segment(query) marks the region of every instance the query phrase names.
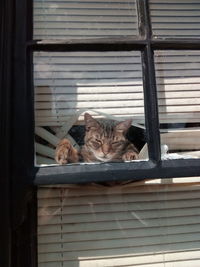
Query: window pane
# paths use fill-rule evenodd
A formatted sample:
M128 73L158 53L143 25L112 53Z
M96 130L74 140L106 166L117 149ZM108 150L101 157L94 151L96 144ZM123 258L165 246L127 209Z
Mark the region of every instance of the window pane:
M171 155L165 154L164 158L200 158L200 51L156 51L155 55L157 82L159 102L159 114L161 126L160 130L161 132L161 140L163 152L164 154L168 149Z
M133 36L138 34L138 23L136 5L135 0L116 1L111 0L91 1L72 1L64 0L48 1L34 0L34 39L57 39L90 38L112 37L123 36Z
M150 0L150 7L153 35L159 37L173 37L177 38L192 37L199 38L200 34L200 0L194 0L190 1L186 0Z
M199 199L200 189L199 177L195 179L190 177L188 178L168 179L164 181L155 180L121 186L109 187L97 185L90 186L47 188L39 188L38 193L38 267L67 267L78 266L82 267L129 266L192 266L200 266L200 238L199 231L200 203Z
M140 151L145 144L144 130L145 132L143 89L141 59L140 52L134 51L130 52L34 52L34 72L35 94L35 119L37 140L36 151L38 152L37 163L53 163L55 151L54 150L59 140L63 138L68 134L67 138L78 148L83 144L83 139L84 133L81 125L85 125L84 120L84 115L87 111L94 119L104 118L119 121L126 121L131 118L134 127L130 127L130 139L136 138L136 144ZM143 160L148 156L142 155ZM44 160L44 156L46 156L48 160ZM71 129L74 124L75 126Z

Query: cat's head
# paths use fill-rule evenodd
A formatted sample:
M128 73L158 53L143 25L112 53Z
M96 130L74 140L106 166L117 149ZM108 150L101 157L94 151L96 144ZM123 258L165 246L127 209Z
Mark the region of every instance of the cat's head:
M85 144L89 150L98 161L107 162L120 158L127 144L126 134L131 125L132 120L127 120L120 122L109 120L105 120L99 121L95 119L89 114L85 113L84 117L85 121L86 134L85 135Z

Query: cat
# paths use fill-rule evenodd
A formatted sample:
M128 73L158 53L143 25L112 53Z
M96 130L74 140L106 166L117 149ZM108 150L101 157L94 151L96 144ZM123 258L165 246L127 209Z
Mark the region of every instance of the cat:
M88 112L84 114L85 127L85 131L84 144L79 152L73 147L68 139L62 139L59 143L56 148L55 155L55 159L58 164L62 164L82 162L121 162L134 160L138 159L138 151L136 147L126 138L126 134L131 125L132 121L131 119L120 122L115 121L111 120L97 120L92 117Z

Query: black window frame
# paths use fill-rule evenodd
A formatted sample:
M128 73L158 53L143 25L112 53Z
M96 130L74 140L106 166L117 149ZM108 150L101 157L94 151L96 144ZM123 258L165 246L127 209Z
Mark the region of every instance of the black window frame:
M100 182L116 180L120 181L127 180L138 180L146 178L165 178L189 176L197 176L200 172L200 160L193 159L161 160L160 141L159 120L155 70L154 57L154 51L164 49L182 50L183 49L196 49L200 46L200 41L196 39L177 39L173 38L169 39L154 39L152 33L151 20L148 0L136 0L138 11L139 36L133 37L111 38L72 40L63 40L58 43L39 40L34 40L27 43L28 47L33 51L71 51L75 52L84 51L130 51L134 50L141 51L143 75L144 97L146 133L149 157L149 161L145 162L123 163L106 163L94 165L75 165L47 167L42 167L37 169L34 181L34 185L63 184L69 183L74 184L79 183Z
M136 0L139 12L139 31L142 38L111 38L83 40L73 40L56 43L40 42L32 40L33 30L33 0L2 0L0 12L1 16L0 41L1 68L0 77L1 130L0 135L2 146L1 155L2 171L1 202L4 215L2 230L2 266L11 266L20 267L37 266L37 221L37 201L36 196L37 186L57 184L100 182L116 180L120 181L127 180L133 181L149 178L191 177L200 175L200 159L191 159L161 160L160 144L159 120L154 59L154 50L200 50L200 39L190 38L181 38L153 39L152 34L148 0ZM95 165L80 165L45 167L39 168L34 166L34 99L33 76L32 57L33 51L131 51L140 50L142 54L145 110L145 116L149 157L149 161L145 162L123 163L106 163Z

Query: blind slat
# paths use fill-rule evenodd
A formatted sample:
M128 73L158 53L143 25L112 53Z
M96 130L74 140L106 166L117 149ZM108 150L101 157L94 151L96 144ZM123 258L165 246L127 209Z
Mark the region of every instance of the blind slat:
M174 37L178 38L183 37L181 38L188 37L194 37L198 38L200 31L199 21L200 11L200 5L199 1L186 1L182 0L176 1L158 1L150 0L150 10L152 23L153 33L156 36L161 38L164 37Z
M38 230L38 244L39 266L43 267L56 266L61 263L64 266L94 266L129 266L142 265L146 267L151 263L154 267L158 262L163 267L168 263L172 263L175 267L177 262L182 262L183 266L187 266L188 261L199 263L199 247L200 243L199 239L200 235L198 225L200 208L199 195L199 183L193 184L174 184L154 186L155 185L120 187L114 190L107 188L92 189L92 187L57 188L52 189L48 188L39 189L38 196L39 206L43 208L43 222L39 221ZM114 203L119 203L124 210L123 214L129 214L130 218L123 215L119 220L120 212ZM53 225L50 224L55 216L60 217L60 221ZM48 209L54 202L58 207L55 209ZM88 209L82 209L82 216L80 212L80 204ZM51 216L47 216L45 221L45 210L49 212ZM83 216L89 222L83 222L80 217ZM100 218L107 218L106 221L99 221ZM74 211L71 215L69 208ZM151 203L155 210L151 210ZM112 206L116 210L112 213ZM107 219L112 217L111 221ZM132 199L132 203L128 201Z
M60 0L55 2L47 1L34 1L34 38L39 39L55 39L78 38L86 38L90 37L93 38L113 36L132 36L138 34L138 23L136 5L135 1L96 1L98 2L90 1L64 1Z

